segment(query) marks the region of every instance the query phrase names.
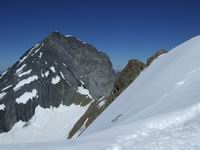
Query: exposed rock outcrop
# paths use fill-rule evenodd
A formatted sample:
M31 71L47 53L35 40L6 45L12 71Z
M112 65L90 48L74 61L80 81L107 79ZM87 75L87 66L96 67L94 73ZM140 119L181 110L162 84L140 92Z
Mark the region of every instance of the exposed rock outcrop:
M157 58L161 55L166 53L168 52L164 49L159 49L161 50L156 51L152 56L147 59L146 66L147 67Z

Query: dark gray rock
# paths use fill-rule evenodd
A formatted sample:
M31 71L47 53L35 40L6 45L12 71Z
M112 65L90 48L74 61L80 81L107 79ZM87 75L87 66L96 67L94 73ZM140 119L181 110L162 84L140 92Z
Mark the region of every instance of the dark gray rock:
M72 36L67 37L55 31L41 42L26 52L20 59L20 60L11 67L6 70L8 71L0 77L0 105L5 104L5 109L0 111L0 133L9 131L15 123L21 120L27 122L34 116L35 108L39 105L44 108L57 107L62 103L67 106L74 104L84 106L89 103L91 103L91 99L96 100L103 96L108 96L112 89L113 83L115 78L115 74L113 70L112 65L108 56L102 52L97 51L97 49L91 45L87 44ZM25 103L17 103L16 100L26 92L33 92L33 90L37 90L37 95ZM89 91L91 96L84 95L76 90L81 86ZM19 84L25 84L20 87Z

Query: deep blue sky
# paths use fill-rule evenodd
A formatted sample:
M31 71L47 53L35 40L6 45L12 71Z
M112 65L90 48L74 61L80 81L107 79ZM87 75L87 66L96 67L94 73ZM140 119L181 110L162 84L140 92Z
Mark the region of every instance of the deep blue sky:
M90 0L7 0L0 0L0 69L4 69L12 64L29 48L41 40L53 31L59 31L65 34L71 34L78 37L82 40L92 44L100 50L104 51L110 56L115 68L122 68L130 58L137 58L143 61L155 51L161 48L165 48L169 50L192 37L200 34L200 5L198 0L168 0L164 1L158 0Z

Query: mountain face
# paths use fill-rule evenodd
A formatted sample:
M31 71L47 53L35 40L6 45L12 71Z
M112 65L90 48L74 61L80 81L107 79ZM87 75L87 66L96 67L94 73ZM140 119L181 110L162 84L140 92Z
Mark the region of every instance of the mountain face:
M0 132L9 132L16 123L20 123L21 128L25 130L35 125L33 120L36 113L44 110L54 110L58 109L62 106L63 109L72 109L72 107L80 107L81 113L78 108L72 110L73 114L67 112L66 116L70 119L64 121L63 124L72 123L68 126L72 126L87 109L89 104L103 96L108 96L112 89L114 80L116 75L113 70L112 65L108 56L102 52L97 51L92 45L85 43L74 37L70 36L65 36L57 32L53 32L53 33L25 53L18 62L4 72L0 78ZM39 112L37 118L43 117ZM46 123L53 124L49 119ZM67 134L67 129L66 132L61 134ZM63 112L62 110L57 112ZM74 114L78 114L78 117ZM73 115L77 117L72 117Z

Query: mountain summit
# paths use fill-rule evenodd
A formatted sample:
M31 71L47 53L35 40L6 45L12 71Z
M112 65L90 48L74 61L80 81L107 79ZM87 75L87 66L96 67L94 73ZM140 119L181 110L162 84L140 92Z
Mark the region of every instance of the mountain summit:
M73 125L85 111L91 102L96 100L103 96L108 96L112 89L115 76L109 57L104 53L99 51L91 45L81 41L77 38L72 36L65 36L58 32L52 32L48 37L30 49L21 57L19 61L5 71L0 78L0 132L6 132L16 130L16 132L21 129L27 132L27 136L30 129L35 129L39 134L31 135L29 139L24 138L25 141L33 139L39 135L41 140L46 138L45 132L48 132L49 138L58 138L62 136L66 136ZM61 127L55 130L59 133L52 132L57 120ZM47 112L51 114L48 116L43 112ZM45 134L39 133L42 129ZM65 118L60 116L65 114ZM4 133L9 137L9 133ZM59 119L64 118L64 121ZM47 128L44 127L48 124ZM41 126L41 120L43 123Z

